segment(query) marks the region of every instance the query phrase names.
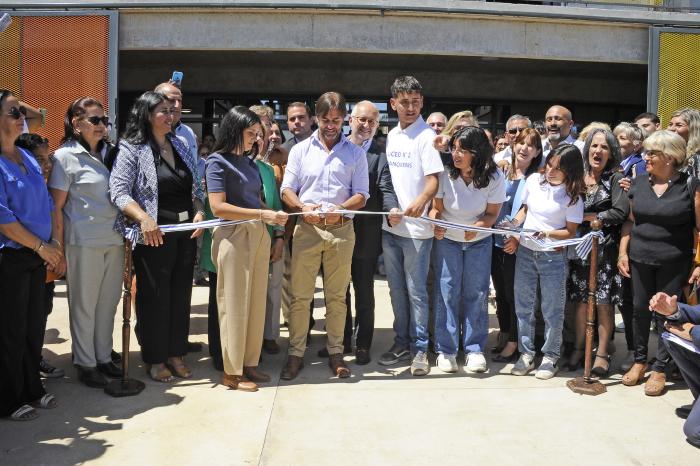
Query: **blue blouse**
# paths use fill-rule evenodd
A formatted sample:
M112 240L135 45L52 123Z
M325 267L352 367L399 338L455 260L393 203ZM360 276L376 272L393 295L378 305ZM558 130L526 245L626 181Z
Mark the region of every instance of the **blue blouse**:
M27 174L18 165L4 157L0 157L0 224L7 224L18 222L33 234L45 242L50 241L52 228L51 215L54 205L49 193L39 164L31 154L23 149L19 148ZM0 249L7 247L15 249L25 247L0 233Z

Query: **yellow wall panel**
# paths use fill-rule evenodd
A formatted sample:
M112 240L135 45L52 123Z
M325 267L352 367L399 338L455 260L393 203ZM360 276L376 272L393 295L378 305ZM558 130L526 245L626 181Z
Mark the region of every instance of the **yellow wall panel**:
M0 88L9 90L21 97L21 74L20 70L21 50L21 36L22 18L14 17L10 26L0 34Z
M700 33L681 33L661 32L659 42L658 100L658 113L664 127L669 123L672 112L684 107L700 108Z

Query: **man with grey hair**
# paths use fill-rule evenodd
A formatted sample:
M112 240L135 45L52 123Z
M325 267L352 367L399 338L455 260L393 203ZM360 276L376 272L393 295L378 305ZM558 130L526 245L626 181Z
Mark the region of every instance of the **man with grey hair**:
M515 140L520 133L522 131L527 128L532 128L532 123L528 117L518 114L514 114L507 120L506 125L505 137L508 145L505 149L499 152L494 155L494 161L500 165L500 162L504 161L509 164L512 157L512 149Z
M558 105L554 105L547 110L545 117L545 124L547 132L546 139L543 140L543 163L551 150L562 144L573 144L581 151L583 150L584 142L575 139L571 132L574 123L571 111L565 107Z
M441 112L432 112L428 117L425 122L434 130L436 134L441 134L445 128L447 124L447 119L446 115Z

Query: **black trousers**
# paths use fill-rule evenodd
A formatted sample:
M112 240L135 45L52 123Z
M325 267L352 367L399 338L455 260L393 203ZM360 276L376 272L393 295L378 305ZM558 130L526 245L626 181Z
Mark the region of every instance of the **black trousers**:
M667 343L669 353L677 365L683 378L689 387L694 400L693 408L684 425L683 429L689 443L700 448L700 405L697 401L700 391L700 355L690 351L672 342Z
M491 275L496 294L496 314L499 324L499 328L502 333L507 333L509 342L518 342L517 323L517 317L515 312L514 291L514 278L516 255L504 253L503 248L494 246L492 252Z
M634 351L635 347L634 338L634 328L633 317L634 309L633 300L632 281L630 278L622 277L622 301L621 306L619 306L620 311L625 327L625 338L628 351Z
M373 258L353 258L351 268L352 285L355 293L355 317L354 328L357 328L356 348L370 350L373 338L375 315L374 280L374 274L378 257ZM351 342L353 327L351 308L351 299L349 289L346 295L347 310L346 321L344 336L344 345L349 346Z
M220 333L218 310L216 291L218 273L209 272L209 292L208 315L208 330L209 352L210 356L214 362L215 366L219 367L223 367Z
M41 398L45 393L38 371L46 321L46 311L44 302L46 270L42 258L27 248L19 249L3 248L0 252L0 306L0 417L8 416L24 404Z
M196 240L190 239L191 232L177 232L164 235L164 244L158 247L152 247L141 244L137 245L133 253L133 260L137 279L136 310L139 327L139 339L143 361L148 364L157 364L166 362L167 358L184 356L187 352L194 261L196 250Z
M659 329L663 328L664 319L649 310L649 301L656 292L664 292L670 295L682 296L682 288L688 279L691 262L690 258L682 263L675 263L656 266L630 261L633 296L633 321L635 352L635 362L646 363L648 358L648 344L651 320L656 319ZM666 345L659 331L658 342L658 348L655 362L652 367L652 371L663 372L670 358Z

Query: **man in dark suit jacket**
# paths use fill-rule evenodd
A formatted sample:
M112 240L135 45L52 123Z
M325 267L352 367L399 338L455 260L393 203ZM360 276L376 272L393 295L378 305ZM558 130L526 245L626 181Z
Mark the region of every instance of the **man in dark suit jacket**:
M288 106L287 113L287 118L288 130L294 135L285 141L281 146L289 153L294 145L308 138L313 133L313 120L309 106L305 103L301 102L293 102Z
M356 238L351 268L352 282L356 299L355 308L356 314L355 327L357 327L356 353L356 363L362 365L370 362L370 349L373 335L375 302L374 297L374 274L377 260L381 252L381 234L382 222L387 221L391 224L400 222L398 199L394 191L386 156L372 141L379 125L379 112L375 105L368 101L362 101L355 105L350 116L349 123L352 131L348 139L366 150L368 165L370 197L362 210L369 211L392 211L398 215L385 217L376 215L354 215L354 226ZM352 333L349 292L347 298L348 316L346 320L345 345L349 346Z
M664 293L657 293L650 301L650 309L666 317L666 322L665 326L667 331L686 342L687 348L675 341L665 340L669 352L676 363L694 398L693 404L689 406L683 406L676 409L676 413L679 417L687 419L683 427L688 443L700 449L700 404L697 400L700 393L700 354L696 351L700 350L700 306L693 306L677 303L677 297L668 295Z

